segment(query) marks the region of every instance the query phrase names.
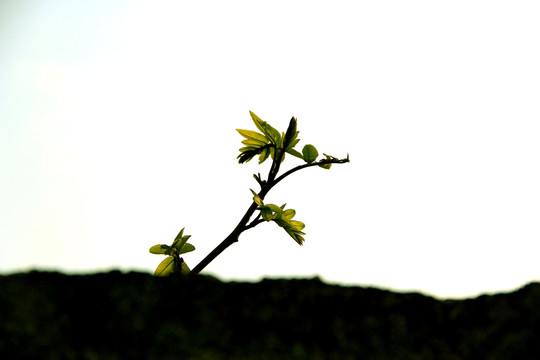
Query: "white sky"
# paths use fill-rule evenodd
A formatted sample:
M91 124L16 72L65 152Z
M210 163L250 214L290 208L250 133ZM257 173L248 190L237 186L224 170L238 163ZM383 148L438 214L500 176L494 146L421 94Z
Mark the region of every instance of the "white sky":
M147 1L96 1L88 2L3 0L0 4L0 272L9 273L33 268L71 272L103 271L115 268L152 272L163 257L147 253L151 244L170 243L183 226L197 250L184 257L191 268L230 233L251 202L250 188L259 189L251 174L268 171L268 166L238 165L236 158L241 139L234 128L254 129L248 109L284 132L291 115L298 117L301 144L313 143L319 150L341 158L349 152L352 163L325 170L315 167L296 174L277 186L266 201L291 206L306 225L306 243L301 248L275 224L263 224L250 231L206 268L208 272L224 279L255 280L265 276L319 276L330 282L419 291L443 297L460 297L515 288L540 277L540 167L540 6L537 1L269 1ZM297 159L288 158L284 167L298 165Z

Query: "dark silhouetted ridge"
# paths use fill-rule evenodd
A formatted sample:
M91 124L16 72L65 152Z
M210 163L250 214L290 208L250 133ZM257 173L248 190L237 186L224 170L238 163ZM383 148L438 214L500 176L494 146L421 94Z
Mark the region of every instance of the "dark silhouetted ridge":
M540 359L540 284L533 283L511 293L481 296L465 300L439 300L416 293L398 293L371 288L345 287L325 284L319 280L264 280L258 283L222 282L207 276L157 278L141 273L122 273L115 271L108 273L79 276L47 272L33 272L0 277L0 359L7 359L326 359Z

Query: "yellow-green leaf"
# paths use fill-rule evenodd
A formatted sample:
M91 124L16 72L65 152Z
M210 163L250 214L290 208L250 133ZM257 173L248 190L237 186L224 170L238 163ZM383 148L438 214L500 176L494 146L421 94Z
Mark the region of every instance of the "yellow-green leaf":
M266 133L268 137L270 137L273 142L278 148L282 148L282 138L280 133L274 128L269 124L267 122L263 122L262 126L265 130L265 135Z
M326 169L330 169L332 164L331 163L327 163L325 164L319 164L319 167Z
M268 143L268 140L265 135L250 130L236 129L241 135L248 139L251 139L259 141L263 143L264 144Z
M254 195L253 199L256 204L260 207L262 207L264 205L262 200L259 195L252 190L250 189L253 195Z
M313 145L309 144L305 145L302 151L303 156L304 160L308 163L311 163L317 159L318 155L319 155L317 150Z
M276 205L272 204L266 204L265 206L270 209L270 210L274 212L279 213L283 212L283 209L280 207Z
M288 126L286 134L282 135L283 141L283 147L286 149L293 148L294 146L292 143L296 138L298 136L297 125L297 121L295 117L292 117Z
M241 152L254 151L258 153L259 149L251 146L245 146L247 147L243 147L238 150Z
M269 221L273 219L274 217L271 210L267 207L265 206L260 210L261 214L261 215L265 221Z
M262 126L262 124L265 122L261 119L255 114L251 111L249 111L251 118L252 116L253 121L258 129L262 132L264 133L265 131Z
M167 254L170 252L171 248L170 246L163 244L159 245L155 245L150 248L150 253L155 254Z
M247 140L243 140L242 143L243 144L249 147L253 147L258 148L262 147L267 144L258 140L250 139L245 139Z
M293 220L292 221L291 219L290 224L295 230L300 231L305 228L305 224L299 221Z
M181 266L181 270L180 268L182 274L188 274L190 272L190 268L188 266L185 262L182 262Z
M304 160L304 158L302 154L296 150L291 148L289 149L287 149L286 152L290 154L303 160Z
M174 257L170 256L169 256L159 264L154 273L155 276L166 276L174 272Z
M259 156L259 164L263 163L269 156L270 154L270 152L268 148L263 148Z
M175 249L181 253L182 253L181 251L189 238L192 236L190 235L185 235L179 240L181 241L176 242L173 246Z
M182 239L184 230L186 229L184 228L183 227L175 238L173 242L172 247L175 247L179 241L180 242Z
M264 134L266 139L270 140L275 145L280 148L282 147L282 138L280 133L274 128L269 124L261 119L255 114L250 110L250 114L257 128Z
M289 221L294 217L296 213L294 209L288 209L284 211L282 215L283 217L284 218Z
M190 252L195 250L195 248L192 244L186 243L185 243L179 251L178 254L182 254Z

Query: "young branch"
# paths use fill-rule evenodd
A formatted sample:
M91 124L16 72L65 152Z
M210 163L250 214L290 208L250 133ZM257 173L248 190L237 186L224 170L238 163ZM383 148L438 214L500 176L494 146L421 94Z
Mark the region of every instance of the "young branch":
M211 262L233 243L238 241L240 234L246 230L252 228L265 221L266 220L260 219L260 214L248 225L250 218L257 209L258 206L254 201L248 209L234 230L211 252L196 266L191 270L190 274L198 274ZM283 155L284 156L283 152L279 152L275 157L269 173L268 181L265 183L261 183L261 190L258 195L263 200L269 191L278 183L286 177L294 173L295 172L305 168L327 164L340 164L349 162L349 157L342 159L333 158L329 159L325 159L315 162L298 166L288 171L276 178Z
M262 179L260 173L253 175L260 187L260 191L256 193L252 190L253 200L244 215L230 234L190 271L180 255L196 249L192 244L186 243L191 235L183 235L183 228L173 242L171 246L163 244L154 245L149 249L150 253L168 256L158 265L154 273L157 276L166 276L174 272L198 274L212 261L231 245L239 240L239 236L245 231L255 227L261 223L272 221L285 230L291 238L301 246L304 241L304 223L293 219L296 213L294 209L285 209L285 205L265 204L263 200L272 188L285 178L298 171L309 167L318 166L328 169L334 164L349 163L349 156L340 159L324 154L325 159L317 161L319 154L315 146L308 144L304 146L301 153L293 148L299 143L296 117L291 117L286 133L281 133L250 111L250 115L259 132L249 130L237 129L238 133L245 139L242 141L243 147L239 149L240 153L237 158L239 163L245 163L258 156L260 164L272 156L272 163L266 180ZM287 153L304 160L305 164L293 168L280 175L280 167ZM259 211L257 215L252 219L255 211Z
M254 227L261 223L265 221L264 219L260 219L261 217L261 213L259 213L253 221L244 227L244 231Z
M259 219L252 221L252 222L244 228L244 231L252 228L255 227L261 223L265 222L265 220L263 219Z
M257 208L257 204L253 202L234 230L210 253L196 266L191 270L190 274L197 274L201 272L204 268L227 248L235 242L237 242L240 235L245 229L245 227L251 217Z
M350 162L349 157L347 154L347 158L341 159L334 158L330 159L325 159L315 162L301 165L291 169L286 172L280 176L273 182L272 187L285 178L293 173L302 169L314 166L318 166L328 164L339 164L346 163Z

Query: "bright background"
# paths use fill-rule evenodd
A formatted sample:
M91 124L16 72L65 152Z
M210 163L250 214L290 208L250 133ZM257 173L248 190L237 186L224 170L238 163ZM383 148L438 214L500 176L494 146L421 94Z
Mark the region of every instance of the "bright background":
M248 232L205 270L223 279L256 280L265 277L310 277L318 275L328 282L418 291L442 297L459 297L512 289L540 278L540 140L540 6L537 1L144 1L42 1L2 0L0 4L0 272L7 273L36 269L81 273L119 269L152 272L163 257L147 253L151 244L170 243L183 226L197 250L184 258L192 268L232 230L251 202L250 188L259 189L251 174L268 171L268 166L238 165L236 158L241 139L234 128L254 129L248 109L284 132L291 116L298 117L301 145L312 143L322 152L341 158L350 153L351 163L326 170L314 167L295 174L271 191L266 201L296 208L298 219L306 223L306 244L301 248L275 224L263 224ZM289 157L284 167L299 165L299 160Z

